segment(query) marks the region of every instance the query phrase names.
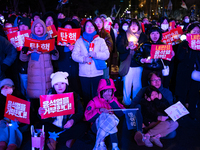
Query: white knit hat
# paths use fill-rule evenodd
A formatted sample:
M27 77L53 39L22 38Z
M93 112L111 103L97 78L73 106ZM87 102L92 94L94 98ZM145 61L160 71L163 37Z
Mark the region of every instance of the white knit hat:
M53 86L53 85L59 82L63 82L67 84L68 85L69 85L67 77L70 75L66 72L63 72L59 71L55 73L52 73L50 77L52 79L51 82L52 88Z
M0 90L4 85L13 86L14 86L14 84L12 80L8 78L6 78L1 81L0 82Z

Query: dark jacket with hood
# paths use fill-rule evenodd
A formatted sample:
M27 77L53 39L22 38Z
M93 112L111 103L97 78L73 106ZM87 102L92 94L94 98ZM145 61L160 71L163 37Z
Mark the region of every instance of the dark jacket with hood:
M54 23L56 30L58 27L58 21L57 17L55 13L51 11L48 11L50 12L45 13L43 17L42 16L42 21L43 19L44 23L46 23L46 20L50 15L53 19L53 25Z

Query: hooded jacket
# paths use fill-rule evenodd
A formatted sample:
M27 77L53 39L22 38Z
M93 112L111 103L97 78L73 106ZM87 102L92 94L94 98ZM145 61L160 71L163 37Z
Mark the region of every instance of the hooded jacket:
M51 87L51 81L50 76L53 72L53 68L51 60L57 60L59 56L59 55L58 51L55 55L48 53L41 53L39 56L39 57L38 61L32 60L30 56L30 55L23 54L21 50L20 56L20 60L26 62L24 61L29 61L28 64L28 76L27 93L30 98L39 98L40 95L45 95ZM31 28L32 33L31 33L30 37L32 37L32 34L35 34L34 29L35 25L38 23L42 24L44 31L43 36L45 35L47 31L44 23L41 19L37 19L37 20L33 22L33 24ZM48 39L48 35L47 38L45 39Z
M123 109L124 107L123 105L119 103L117 99L114 95L114 93L116 90L114 83L112 79L101 79L98 86L97 93L98 91L98 96L94 97L88 104L86 108L85 115L86 120L93 123L99 116L102 112L100 112L99 108L114 109ZM101 96L100 92L107 89L113 89L112 101L108 101L101 97ZM123 114L120 110L120 112L115 111L117 112L111 112L114 113L118 116L122 116Z

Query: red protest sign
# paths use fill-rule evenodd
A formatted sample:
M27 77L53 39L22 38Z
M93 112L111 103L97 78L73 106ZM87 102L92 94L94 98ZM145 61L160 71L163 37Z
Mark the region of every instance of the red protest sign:
M170 30L175 29L175 21L171 21L170 24L169 28Z
M172 44L172 42L178 43L176 42L181 39L180 38L180 37L183 33L182 28L180 27L176 27L178 28L173 29L168 32L163 33L162 36L163 34L162 42L166 44Z
M49 52L53 50L54 50L55 39L45 40L37 40L30 38L25 37L25 39L24 46L29 47L31 49L38 49L38 51L45 53L45 52Z
M186 40L188 41L189 45L190 48L194 50L200 50L200 34L187 34L186 37L187 35Z
M151 48L151 53L150 51L151 59L164 59L170 61L171 61L172 57L172 53L173 49L172 50L172 45L152 45Z
M43 119L46 118L59 116L73 114L75 113L74 102L74 98L73 93L66 93L64 94L45 95L40 95L40 106L44 108L45 109L45 113L41 115L42 120Z
M22 48L24 44L25 38L25 37L29 37L31 33L31 30L23 30L25 31L12 32L14 33L7 34L8 39L11 43L17 50L17 51L21 51Z
M6 35L11 33L16 32L18 31L18 27L11 27L7 28L3 28L4 31Z
M49 37L53 38L57 37L57 33L56 29L54 25L49 26L47 28L47 33L51 36Z
M111 28L111 24L113 23L109 22L105 22L104 24L104 28L106 31L106 32L110 33Z
M73 44L75 43L80 36L81 32L81 28L76 29L72 29L60 28L59 26L58 30L57 45L67 45L68 43Z
M11 95L7 95L6 104L5 108L4 117L6 117L12 120L18 119L17 120L22 123L30 124L29 114L30 112L30 102L26 101Z

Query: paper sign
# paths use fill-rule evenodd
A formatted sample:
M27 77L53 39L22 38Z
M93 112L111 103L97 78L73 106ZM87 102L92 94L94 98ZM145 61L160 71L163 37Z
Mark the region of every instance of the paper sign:
M111 28L111 24L113 23L109 22L105 22L104 24L104 28L106 31L106 32L110 33Z
M128 130L136 129L137 125L137 121L136 116L137 110L128 110L128 109L122 112L126 115L125 116Z
M49 52L53 50L54 50L55 46L54 48L55 44L55 39L45 40L37 40L30 38L25 37L25 41L24 46L29 47L31 49L38 49L38 51L45 53L45 52Z
M5 110L4 116L12 120L13 120L17 119L19 122L27 124L30 124L29 114L30 112L30 102L26 101L11 95L7 95Z
M3 28L4 31L6 35L11 33L16 32L19 30L18 27L11 27L7 28Z
M40 106L44 108L45 110L44 114L41 115L42 120L43 119L46 118L59 116L73 114L75 113L74 102L74 98L73 93L66 93L64 94L46 95L40 95Z
M180 40L180 36L184 33L183 32L181 27L176 27L178 28L173 29L168 32L162 33L163 36L162 41L163 43L168 44L172 44L174 41L176 45L177 44L180 43L178 41Z
M194 50L200 50L200 34L187 34L186 37L187 35L186 40L188 41L189 45L190 48Z
M11 43L17 50L17 51L21 51L22 48L24 44L25 38L25 37L29 37L31 33L31 30L23 30L25 31L12 32L14 33L7 34L8 39Z
M47 28L47 33L51 36L49 37L53 38L57 37L57 33L56 29L54 25L49 26Z
M62 45L60 46L65 45L69 44L68 43L72 44L76 44L75 43L80 36L81 32L81 28L76 29L72 29L60 28L59 26L58 31L57 45Z
M151 45L151 49L150 56L151 54L151 59L164 59L170 61L171 61L172 57L172 53L173 49L172 50L172 45Z
M189 114L188 110L186 109L180 101L179 101L176 103L164 110L173 121L175 121L182 117L183 116Z
M171 21L170 23L169 30L175 29L175 21Z

